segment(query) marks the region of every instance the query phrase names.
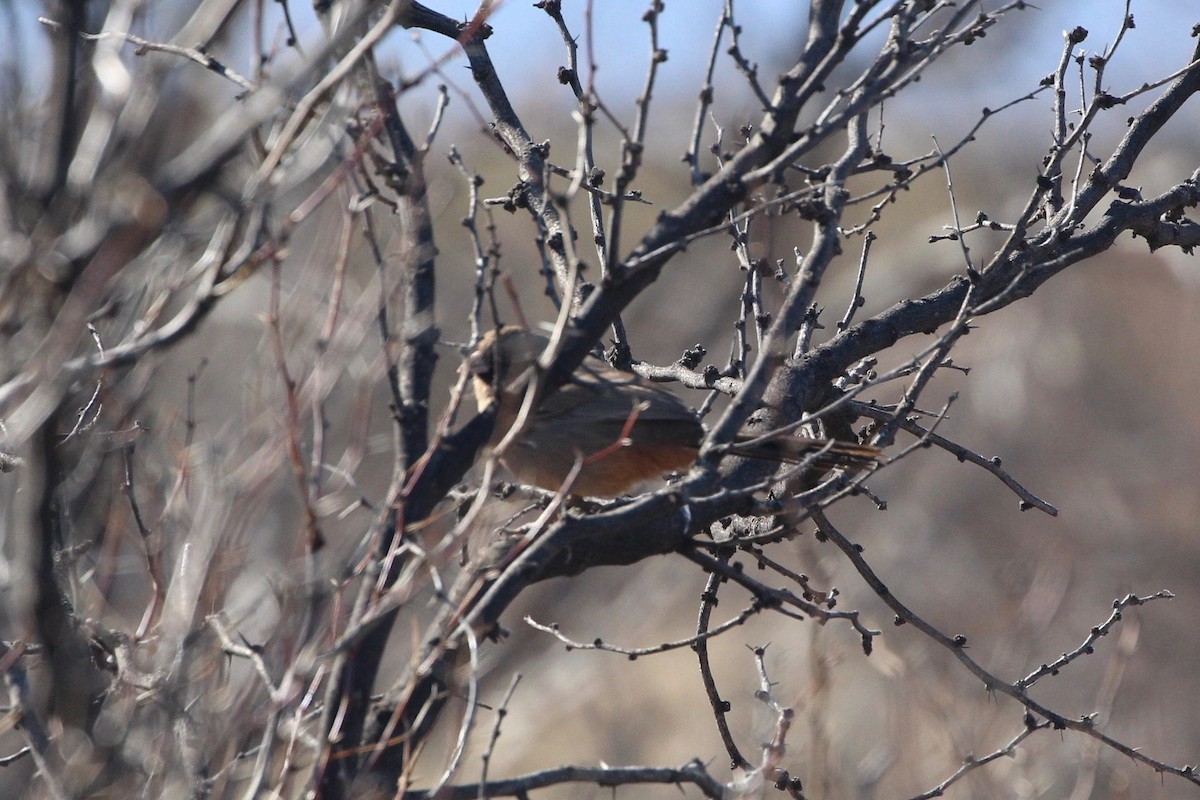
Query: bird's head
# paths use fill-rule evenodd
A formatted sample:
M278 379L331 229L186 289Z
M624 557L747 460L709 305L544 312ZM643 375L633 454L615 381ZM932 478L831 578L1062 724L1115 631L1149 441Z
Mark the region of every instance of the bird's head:
M481 410L490 405L500 392L512 391L514 382L523 377L547 345L548 338L518 326L504 326L497 329L489 330L480 340L479 344L467 359L467 365L474 379L473 384L478 405Z

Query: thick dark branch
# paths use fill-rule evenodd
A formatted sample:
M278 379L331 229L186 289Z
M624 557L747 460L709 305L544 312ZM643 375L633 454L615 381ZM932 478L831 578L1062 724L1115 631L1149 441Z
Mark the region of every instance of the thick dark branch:
M517 159L522 189L531 209L539 223L545 229L548 246L562 296L569 299L576 295L570 277L571 270L563 239L571 235L550 198L545 184L547 148L534 142L513 107L492 62L484 42L492 30L479 19L460 24L416 2L411 2L399 21L406 27L430 30L457 40L467 56L473 76L492 112L494 133Z
M1003 269L988 269L982 277L978 303L985 313L991 313L1031 294L1048 280L1069 267L1109 249L1120 234L1129 231L1159 231L1163 225L1162 216L1200 204L1200 175L1199 171L1191 178L1152 200L1132 203L1114 202L1100 221L1088 231L1068 239L1065 243L1027 250L1015 255ZM966 296L970 283L965 277L956 276L942 288L921 298L902 301L883 312L850 328L809 353L798 366L797 371L808 380L795 384L802 389L796 396L811 404L813 390L832 381L856 361L889 348L904 337L918 333L932 334L941 326L953 320Z
M384 527L390 534L381 538L380 553L391 551L400 532L390 523L393 505L401 491L409 467L418 461L428 448L429 401L437 355L434 348L439 337L434 317L436 250L426 191L422 151L418 150L399 113L391 85L379 75L372 53L365 55L357 78L364 95L374 98L374 110L379 116L392 153L381 171L394 190L399 227L395 256L403 289L402 330L399 358L393 361L387 347L392 335L385 293L380 299L377 317L391 384L397 399L393 413L401 444L386 504ZM394 621L393 613L376 623L357 649L337 658L328 687L322 733L328 736L341 735L345 744L360 744L367 717L370 697ZM322 776L322 791L328 797L345 796L354 760L347 758L333 761ZM364 581L355 610L359 613L365 608L375 587ZM391 259L382 256L371 239L382 274ZM399 573L401 563L398 559L388 580L389 586ZM339 716L340 731L331 730Z
M1200 63L1194 63L1149 107L1136 117L1118 146L1104 165L1091 174L1074 201L1072 219L1080 220L1098 204L1106 194L1129 176L1137 160L1150 142L1191 96L1200 90ZM1200 44L1193 50L1191 61L1196 62L1200 57Z

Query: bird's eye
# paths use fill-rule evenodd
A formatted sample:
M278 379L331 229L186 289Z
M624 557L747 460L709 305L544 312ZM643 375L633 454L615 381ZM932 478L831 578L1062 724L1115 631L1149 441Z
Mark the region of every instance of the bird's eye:
M478 351L471 354L468 358L467 364L471 373L486 383L491 384L493 380L494 374L493 361L489 353L483 353Z

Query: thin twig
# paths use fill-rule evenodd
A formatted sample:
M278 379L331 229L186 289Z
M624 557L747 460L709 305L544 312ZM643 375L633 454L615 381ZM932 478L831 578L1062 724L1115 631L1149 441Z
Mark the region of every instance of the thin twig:
M1062 715L1030 697L1022 687L1005 681L985 669L968 654L966 637L961 635L950 637L931 625L896 598L865 560L860 549L837 530L820 511L814 514L822 535L836 544L878 597L886 603L903 623L911 624L923 634L950 652L968 671L979 679L989 691L999 692L1017 701L1031 713L1048 720L1055 730L1069 729L1096 739L1106 746L1159 772L1172 774L1200 787L1200 771L1188 765L1178 767L1154 758L1101 732L1088 717L1074 719Z
M748 760L742 755L733 738L728 724L727 715L731 708L730 703L720 697L711 666L708 650L706 636L710 630L709 626L712 610L716 607L718 590L722 582L721 576L715 571L710 571L705 588L701 595L701 603L697 625L696 642L693 648L697 655L701 677L719 733L731 763L733 769L747 769L751 766ZM719 556L724 564L731 557L731 553L727 551Z
M699 641L713 638L744 623L752 617L761 612L763 608L759 602L754 602L737 615L715 627L687 638L642 648L630 648L606 643L599 637L588 643L575 641L562 634L557 623L547 625L538 622L527 614L523 620L532 628L552 635L566 646L566 650L595 650L622 654L633 660L641 657L684 648L694 648Z
M1044 665L1013 684L1020 689L1026 689L1047 675L1056 675L1065 667L1082 657L1093 653L1095 644L1100 638L1106 636L1122 618L1124 610L1132 606L1139 606L1157 599L1174 599L1174 593L1164 589L1150 595L1142 596L1130 594L1113 602L1113 611L1103 623L1092 628L1083 642L1073 650L1064 654L1054 661Z

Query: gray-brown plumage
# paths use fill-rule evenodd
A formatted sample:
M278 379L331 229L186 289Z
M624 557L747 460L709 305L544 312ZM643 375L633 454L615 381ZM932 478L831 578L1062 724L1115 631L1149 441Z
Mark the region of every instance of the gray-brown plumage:
M571 491L576 494L599 497L615 497L645 482L688 467L695 459L705 431L696 415L674 394L631 373L619 371L590 356L563 386L544 399L522 434L501 454L500 462L521 481L554 491L563 484L577 460L584 460ZM481 410L492 405L499 396L496 426L489 446L497 446L517 420L531 367L549 341L546 337L519 327L509 326L487 332L469 358L476 400ZM731 454L793 462L829 445L831 450L819 458L816 466L826 469L839 465L866 466L879 459L878 448L790 436L755 445L733 445Z

